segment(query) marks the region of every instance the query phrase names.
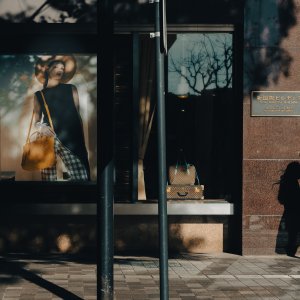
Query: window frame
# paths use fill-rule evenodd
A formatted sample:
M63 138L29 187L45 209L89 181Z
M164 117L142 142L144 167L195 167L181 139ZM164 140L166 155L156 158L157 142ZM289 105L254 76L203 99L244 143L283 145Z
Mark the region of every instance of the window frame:
M45 24L36 23L32 24L14 23L7 23L5 30L0 33L1 38L0 51L0 55L7 55L11 54L18 55L42 54L55 54L62 53L89 54L97 56L97 70L99 70L99 49L98 45L99 41L98 28L98 24L91 23L85 24L74 23L74 24L65 23ZM97 138L97 180L92 182L66 182L18 181L8 181L0 180L0 187L2 195L9 198L9 203L96 203L99 189L100 179L99 157L98 153L101 146L98 133ZM100 121L99 112L99 91L97 91L97 103L98 105L96 126L98 130ZM97 87L99 87L99 71L97 74Z
M237 24L184 24L180 25L176 24L168 24L167 33L215 33L220 33L225 32L232 33L232 44L234 52L232 70L232 87L234 96L237 100L242 99L241 83L239 79L241 76L236 75L242 72L241 66L240 68L236 62L241 60L241 47L237 45L241 37L241 31ZM114 31L114 36L121 35L127 35L132 37L132 43L133 47L132 56L133 61L137 55L134 55L133 51L137 51L138 47L136 45L140 35L149 34L154 31L154 26L150 25L129 25L115 24ZM130 182L131 186L129 202L134 203L138 201L137 196L137 183L138 179L137 174L137 162L138 158L135 156L137 152L134 148L134 141L136 141L136 137L133 137L131 146L132 148L132 165ZM237 131L237 148L236 150L240 157L242 157L242 120L238 114L242 114L242 104L236 106L235 111L236 116L235 121L239 128ZM242 184L240 179L236 189L233 193L235 198L240 197L241 193L241 188ZM241 159L235 167L236 174L235 178L241 177ZM137 103L137 99L138 95L135 84L132 85L133 91L133 99L132 104ZM133 129L139 120L133 116ZM132 78L138 78L133 69L132 69ZM167 88L167 76L165 76L165 85ZM136 68L138 65L136 61L134 61Z

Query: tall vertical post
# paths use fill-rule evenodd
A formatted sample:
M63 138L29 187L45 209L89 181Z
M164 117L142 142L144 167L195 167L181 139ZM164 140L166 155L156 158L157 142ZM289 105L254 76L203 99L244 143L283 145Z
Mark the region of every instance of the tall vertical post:
M97 275L97 299L108 300L112 300L114 287L113 284L113 249L114 245L113 240L113 177L114 166L113 161L114 145L113 114L113 24L112 1L108 0L102 0L98 6L100 15L99 22L100 26L99 29L100 37L99 42L100 46L98 60L99 72L98 93L99 97L98 130L99 163L98 172L99 199L97 204L98 240Z
M165 95L164 72L164 55L161 50L161 36L164 32L161 32L161 24L160 5L159 0L155 0L155 31L154 35L155 39L156 65L156 81L157 115L158 148L158 201L159 223L160 261L159 259L160 271L160 299L165 300L169 299L168 272L168 218L167 213L166 190L166 184L167 180L166 173L166 144L165 121Z
M132 157L132 162L133 160L132 169L132 181L131 198L131 202L134 203L138 200L138 171L139 149L139 91L139 87L140 83L139 76L140 78L139 70L140 58L139 33L135 32L132 36L133 42L133 47L132 70L132 91L133 89L132 98Z
M100 240L97 241L100 242L100 266L98 266L97 287L98 285L98 299L109 300L113 300L113 292L114 288L113 281L113 254L114 250L113 239L113 187L112 183L113 173L113 163L111 160L105 167L101 175L100 188L101 188L100 197L100 204L98 210L99 214L97 214L100 220L98 228L98 231L100 231Z

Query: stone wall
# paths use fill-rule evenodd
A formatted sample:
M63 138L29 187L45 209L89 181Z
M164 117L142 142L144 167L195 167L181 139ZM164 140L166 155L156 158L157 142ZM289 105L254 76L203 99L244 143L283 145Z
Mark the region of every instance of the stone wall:
M168 220L169 228L169 251L175 253L183 252L190 253L220 253L228 249L228 222L227 217L217 216L169 216ZM115 216L115 248L116 252L120 252L135 251L144 253L155 252L159 251L158 216Z
M283 208L277 200L279 186L277 182L289 163L300 158L300 117L251 117L250 95L252 90L269 91L300 91L300 27L296 25L299 20L299 1L287 0L274 1L270 0L245 0L244 42L244 81L243 120L243 254L265 254L284 253L283 248L286 241L286 233L284 224L282 220Z
M97 232L97 223L95 217L81 216L23 216L17 219L14 217L7 219L2 219L0 230L0 254L11 253L50 254L56 254L60 253L67 254L87 254L91 257L95 258L100 247ZM224 216L169 216L169 253L189 252L192 253L220 253L228 250L228 217ZM159 253L159 239L158 216L115 216L114 225L115 253L126 253L155 254Z

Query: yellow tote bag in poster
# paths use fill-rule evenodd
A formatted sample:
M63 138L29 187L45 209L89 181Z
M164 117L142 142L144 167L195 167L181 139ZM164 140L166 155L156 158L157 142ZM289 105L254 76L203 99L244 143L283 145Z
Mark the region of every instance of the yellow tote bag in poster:
M31 129L33 121L34 116L34 112L33 112L27 137L25 145L23 146L23 150L22 161L21 165L24 170L30 171L34 171L43 169L51 167L56 163L56 158L54 146L54 136L48 136L40 134L40 132L36 131L30 136ZM52 130L54 131L53 125L48 106L44 97L44 96L41 90L41 94L44 102L45 107ZM31 140L34 135L36 136L31 142Z

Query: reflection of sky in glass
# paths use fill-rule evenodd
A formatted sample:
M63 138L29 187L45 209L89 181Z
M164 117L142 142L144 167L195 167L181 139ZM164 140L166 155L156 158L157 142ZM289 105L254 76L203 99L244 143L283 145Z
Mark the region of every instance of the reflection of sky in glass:
M208 73L219 68L217 72L217 86L214 80L215 77L212 78L211 83L206 86L205 89L213 89L217 87L230 87L232 86L232 65L232 56L230 59L230 64L227 63L227 77L226 74L226 69L224 65L224 61L225 57L224 53L224 49L230 49L230 53L232 54L232 34L228 33L190 33L188 34L177 34L176 38L169 51L168 62L168 91L177 95L188 94L198 94L202 91L204 86L200 72L206 75L205 76L204 80L208 82L209 78ZM195 90L190 88L184 76L194 85ZM192 76L195 76L195 82L193 82ZM191 60L194 64L194 69L192 66Z
M6 14L15 15L13 16L23 13L25 14L25 17L29 17L40 7L45 3L45 0L0 0L0 17L4 17L6 19ZM67 12L63 12L59 10L53 8L48 5L47 4L40 13L34 20L36 22L40 22L41 15L47 22L51 23L56 22L61 19L61 15L63 14L65 18L64 22L69 23L73 23L77 21L76 19L68 16ZM95 5L96 0L87 0L84 2L88 5ZM15 21L18 22L17 18ZM62 0L60 1L66 1Z

